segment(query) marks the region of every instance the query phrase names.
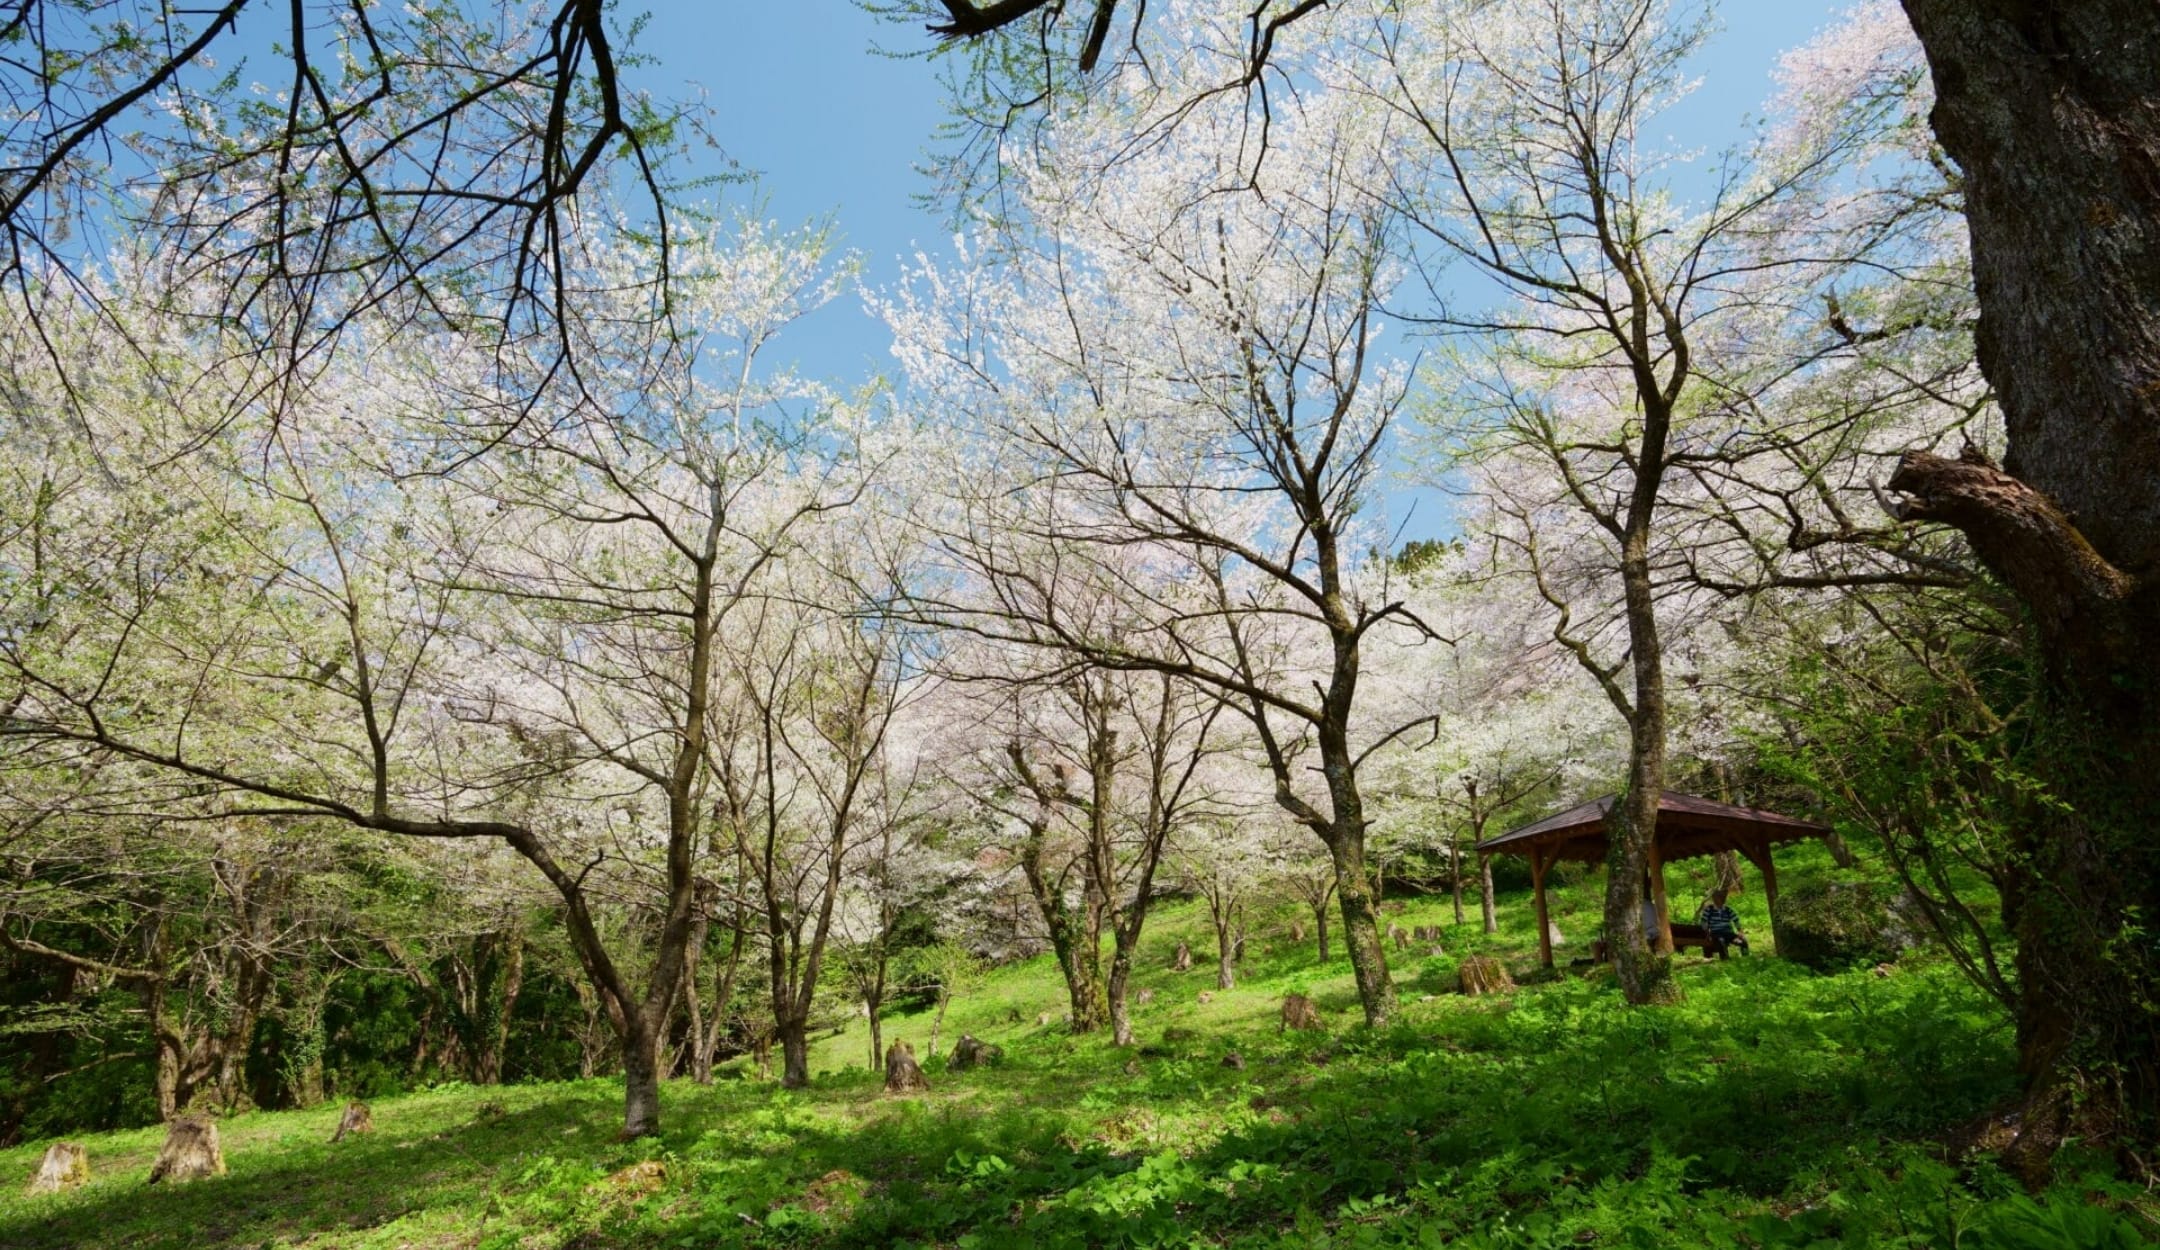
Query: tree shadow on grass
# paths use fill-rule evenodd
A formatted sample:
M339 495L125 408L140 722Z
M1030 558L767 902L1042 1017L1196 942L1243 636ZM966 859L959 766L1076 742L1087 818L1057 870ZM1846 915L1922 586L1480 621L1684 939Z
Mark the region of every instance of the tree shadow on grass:
M832 1076L807 1091L670 1086L668 1130L657 1143L613 1143L618 1094L603 1086L505 1093L521 1109L493 1121L472 1122L473 1091L431 1106L387 1104L378 1134L341 1144L287 1142L231 1150L232 1176L169 1190L142 1186L140 1172L116 1174L78 1195L20 1206L0 1238L11 1249L234 1247L371 1229L412 1214L413 1242L470 1244L476 1231L542 1234L591 1246L891 1245L902 1242L1056 1247L1307 1236L1345 1219L1415 1219L1440 1230L1563 1210L1604 1186L1681 1210L1706 1190L1728 1204L1803 1190L1840 1158L1929 1133L1990 1103L2011 1077L2007 1036L1950 978L1813 978L1771 960L1686 971L1690 1002L1680 1009L1625 1009L1610 990L1573 981L1490 1001L1449 998L1407 1008L1397 1027L1278 1037L1270 1021L1193 1038L1126 1071L1129 1052L1076 1043L1015 1051L1003 1066L962 1076L935 1071L930 1095L887 1100L870 1072ZM665 1154L667 1183L649 1197L589 1201L594 1179L623 1162ZM1244 1070L1220 1066L1232 1046L1246 1057Z
M974 1234L974 1244L1052 1247L1169 1243L1311 1227L1350 1212L1388 1211L1460 1229L1538 1209L1575 1209L1600 1187L1627 1186L1679 1211L1711 1189L1728 1205L1761 1205L1812 1183L1882 1143L1919 1139L1988 1105L2011 1078L2008 1050L1962 994L1875 987L1863 979L1811 980L1790 967L1706 969L1693 978L1697 1003L1678 1010L1629 1010L1593 987L1563 986L1472 1010L1460 1003L1382 1033L1338 1033L1325 1066L1312 1065L1309 1039L1243 1038L1251 1070L1242 1074L1184 1058L1162 1062L1124 1091L1098 1090L1097 1101L1130 1109L1221 1106L1234 1123L1213 1143L1185 1155L1159 1149L1139 1130L1128 1140L1076 1141L1071 1118L994 1116L958 1125L921 1115L892 1117L842 1133L808 1133L794 1142L795 1188L814 1170L844 1169L870 1183L861 1203L818 1224L775 1223L772 1237L864 1246ZM784 1185L733 1211L738 1221L793 1217ZM723 1244L763 1244L754 1232L738 1228Z
M227 1142L228 1176L178 1185L148 1185L146 1164L105 1175L78 1193L22 1203L0 1225L0 1244L12 1250L87 1250L92 1247L126 1247L130 1250L194 1250L246 1246L374 1227L444 1204L483 1203L500 1172L539 1151L576 1151L588 1155L611 1138L614 1103L597 1091L567 1091L499 1117L453 1122L454 1114L429 1121L443 1126L433 1131L404 1130L379 1108L376 1132L337 1143Z

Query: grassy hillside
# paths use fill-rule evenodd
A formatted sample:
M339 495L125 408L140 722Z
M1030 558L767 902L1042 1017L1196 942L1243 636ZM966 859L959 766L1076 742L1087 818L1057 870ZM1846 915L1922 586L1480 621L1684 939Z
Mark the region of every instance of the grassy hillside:
M222 1124L230 1176L169 1190L143 1184L160 1129L89 1137L94 1182L63 1197L23 1196L43 1142L0 1152L0 1247L334 1247L1019 1246L1924 1246L2033 1249L2146 1245L2153 1205L2073 1166L2055 1190L2033 1199L1986 1162L1946 1165L1940 1143L2011 1088L2007 1022L1946 968L1918 956L1891 974L1814 975L1774 959L1684 964L1685 1007L1628 1011L1603 981L1569 978L1485 1000L1451 994L1456 956L1487 945L1527 972L1533 949L1526 898L1508 898L1502 935L1451 930L1446 954L1395 957L1405 1005L1399 1024L1377 1033L1358 1027L1348 967L1276 932L1255 935L1240 988L1197 1002L1213 981L1202 915L1188 906L1166 908L1146 944L1137 1051L1036 1023L1063 1010L1063 992L1047 958L1003 969L952 1008L945 1038L968 1031L1006 1048L1000 1067L953 1075L931 1060L929 1094L889 1098L869 1071L862 1025L818 1044L812 1089L786 1092L731 1070L711 1088L671 1084L659 1139L616 1143L620 1088L608 1080L495 1089L445 1088L376 1104L373 1135L329 1146L338 1109L238 1116ZM1276 1034L1276 1004L1292 989L1313 994L1327 1016L1327 1034ZM1555 914L1570 937L1589 933L1598 904L1595 880L1562 890ZM1393 918L1406 925L1446 922L1445 900L1415 900ZM885 1033L926 1047L929 1019L889 1017ZM1189 975L1166 968L1181 937L1203 958ZM1674 871L1675 906L1692 909L1702 884ZM1758 935L1768 933L1757 894L1738 900Z

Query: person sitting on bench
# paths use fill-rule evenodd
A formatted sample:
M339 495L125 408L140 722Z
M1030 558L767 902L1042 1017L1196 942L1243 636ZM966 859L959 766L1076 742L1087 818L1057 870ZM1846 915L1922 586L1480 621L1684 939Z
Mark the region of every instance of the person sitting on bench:
M1740 929L1736 912L1727 903L1727 891L1721 888L1713 891L1709 899L1700 910L1698 918L1708 936L1708 952L1724 960L1729 949L1736 946L1743 955L1750 953L1748 941Z

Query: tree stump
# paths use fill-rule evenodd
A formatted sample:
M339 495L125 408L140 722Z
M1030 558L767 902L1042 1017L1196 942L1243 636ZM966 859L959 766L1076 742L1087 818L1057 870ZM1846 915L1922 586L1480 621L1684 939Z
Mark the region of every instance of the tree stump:
M1155 991L1151 988L1143 988L1137 991L1136 998L1137 1005L1144 1006L1151 1004L1155 997Z
M1514 983L1504 964L1493 956L1473 955L1464 959L1459 967L1460 986L1462 994L1474 996L1514 989Z
M1311 999L1303 995L1294 993L1286 996L1280 1009L1279 1033L1290 1029L1307 1030L1320 1030L1324 1026L1316 1006Z
M666 1184L666 1164L659 1160L647 1160L626 1167L608 1176L600 1184L610 1194L634 1199L655 1193Z
M1197 994L1196 1000L1199 1005L1206 1005L1212 1002L1214 994L1210 991L1202 991Z
M1003 1048L985 1042L963 1033L951 1052L947 1062L947 1072L963 1072L975 1067L995 1065L1003 1059Z
M1230 1050L1221 1061L1221 1066L1229 1069L1243 1071L1246 1067L1246 1062L1240 1053Z
M1410 941L1410 936L1407 930L1398 924L1391 923L1388 927L1387 936L1393 947L1398 952L1406 950Z
M226 1174L226 1167L215 1122L205 1115L191 1114L178 1117L169 1123L167 1137L149 1173L149 1184L167 1181L181 1182Z
M928 1091L929 1084L915 1057L912 1047L907 1042L896 1040L887 1052L885 1090L889 1093Z
M1193 966L1193 956L1189 946L1186 942L1181 941L1178 945L1172 962L1170 966L1173 972L1189 972Z
M354 1101L347 1104L332 1138L332 1143L340 1142L349 1136L372 1131L372 1119L370 1109L364 1102Z
M1547 925L1547 934L1550 945L1555 948L1563 947L1568 943L1555 921L1548 918Z
M90 1174L87 1151L81 1144L70 1142L57 1142L49 1146L36 1173L30 1182L28 1192L33 1195L57 1193L86 1183Z

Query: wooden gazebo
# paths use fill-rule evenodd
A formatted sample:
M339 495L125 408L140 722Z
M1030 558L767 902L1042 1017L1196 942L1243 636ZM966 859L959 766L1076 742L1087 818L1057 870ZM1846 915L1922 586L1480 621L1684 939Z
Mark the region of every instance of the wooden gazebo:
M1767 811L1666 791L1660 798L1657 822L1648 857L1648 886L1661 922L1655 940L1662 951L1673 950L1672 924L1663 868L1670 861L1733 851L1751 862L1762 875L1766 899L1775 904L1777 885L1771 849L1776 844L1824 836L1832 832L1827 825ZM1524 855L1531 864L1541 961L1549 967L1553 962L1545 887L1551 867L1562 860L1602 863L1608 855L1607 818L1619 795L1608 795L1478 843L1478 852Z

